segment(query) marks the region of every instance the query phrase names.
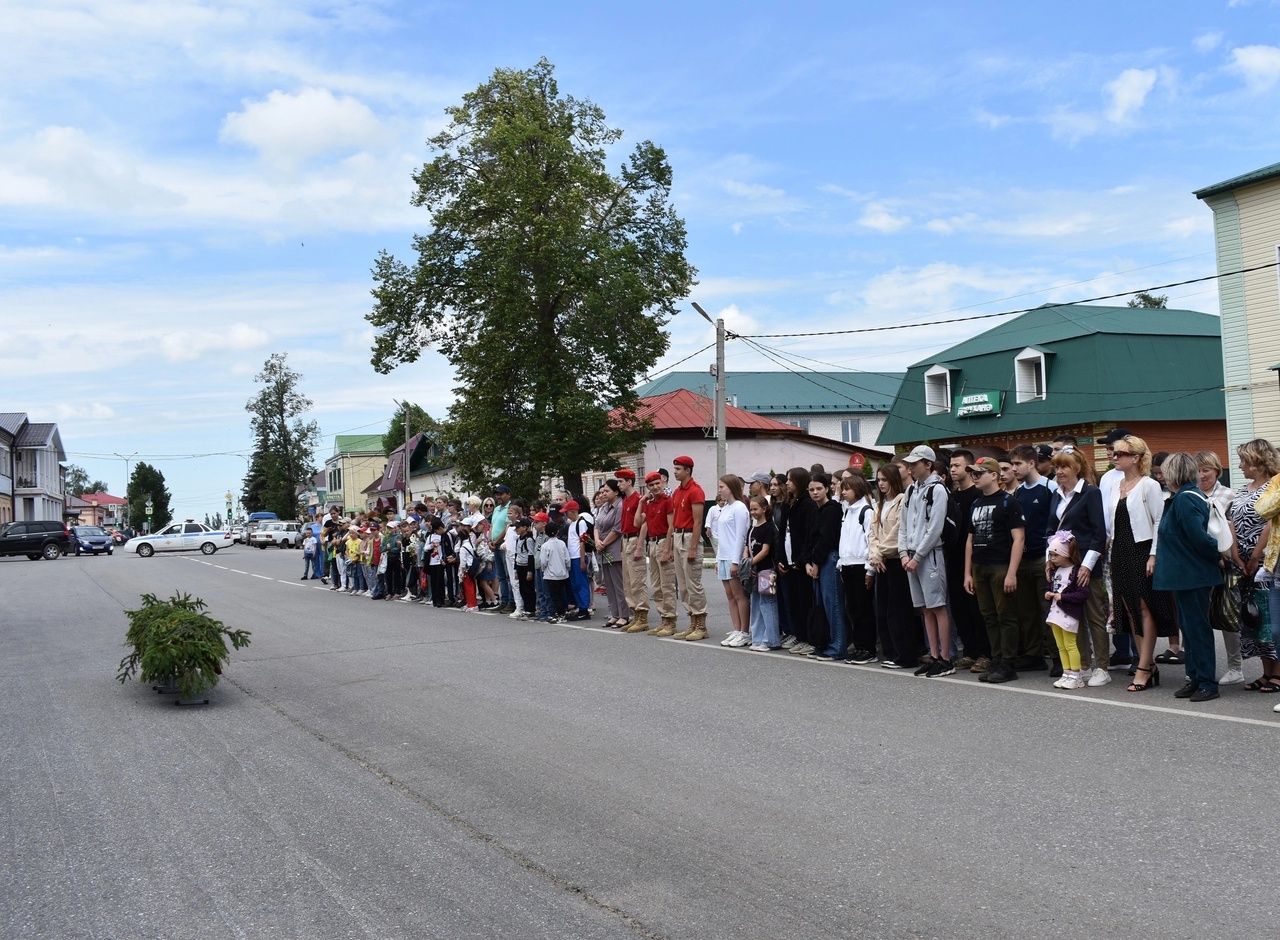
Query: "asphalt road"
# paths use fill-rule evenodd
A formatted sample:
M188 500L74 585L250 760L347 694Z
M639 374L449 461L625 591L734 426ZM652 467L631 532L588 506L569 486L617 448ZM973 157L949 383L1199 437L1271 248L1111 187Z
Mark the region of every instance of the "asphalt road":
M235 548L215 555L0 560L0 694L4 760L0 764L0 935L5 937L612 938L1060 937L1065 935L1272 936L1280 721L1270 697L1228 688L1221 700L1194 707L1172 697L1181 671L1167 668L1158 691L1127 695L1119 681L1100 691L1057 693L1043 674L993 689L966 676L940 680L744 651L339 596L299 581L299 552ZM125 617L143 591L202 595L218 618L254 633L204 707L177 708L139 683L116 684ZM710 624L724 634L723 600L714 593Z

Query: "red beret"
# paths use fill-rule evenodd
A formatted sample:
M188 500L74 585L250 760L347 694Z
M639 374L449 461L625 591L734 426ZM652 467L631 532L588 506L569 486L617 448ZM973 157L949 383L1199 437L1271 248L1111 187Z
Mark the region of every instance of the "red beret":
M650 483L662 480L662 475L656 471L652 471L645 476L645 482Z
M621 479L627 479L633 481L636 479L636 475L634 471L628 468L621 468L616 471L615 477Z
M690 469L694 468L694 462L692 458L686 455L681 455L673 458L673 465L682 465Z

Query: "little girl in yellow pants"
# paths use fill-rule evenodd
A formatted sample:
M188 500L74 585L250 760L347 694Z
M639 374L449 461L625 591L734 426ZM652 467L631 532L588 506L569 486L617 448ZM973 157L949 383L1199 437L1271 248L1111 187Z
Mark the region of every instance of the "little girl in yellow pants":
M1051 602L1047 621L1053 633L1063 668L1063 675L1053 684L1057 689L1077 689L1085 687L1077 636L1090 590L1078 584L1078 573L1081 562L1080 552L1072 533L1066 530L1060 530L1051 536L1049 543L1049 588L1044 597Z

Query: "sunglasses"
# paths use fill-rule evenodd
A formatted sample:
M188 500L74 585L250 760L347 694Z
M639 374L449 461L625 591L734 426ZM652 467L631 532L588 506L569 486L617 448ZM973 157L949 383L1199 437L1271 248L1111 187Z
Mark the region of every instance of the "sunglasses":
M1118 450L1112 450L1113 457L1123 457L1136 456L1135 452L1124 450L1126 451Z

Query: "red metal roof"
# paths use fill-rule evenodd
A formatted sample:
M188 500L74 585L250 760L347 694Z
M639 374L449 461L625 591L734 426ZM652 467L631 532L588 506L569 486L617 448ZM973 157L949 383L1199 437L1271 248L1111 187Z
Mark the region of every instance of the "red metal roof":
M678 389L662 395L641 398L634 413L636 418L650 421L655 431L697 430L715 427L714 400L685 389ZM726 430L736 430L769 433L804 434L801 428L770 419L727 404L724 409ZM620 410L616 409L612 415L621 416Z
M103 492L101 493L85 493L80 497L88 503L95 503L102 506L113 505L121 505L127 503L126 499Z

